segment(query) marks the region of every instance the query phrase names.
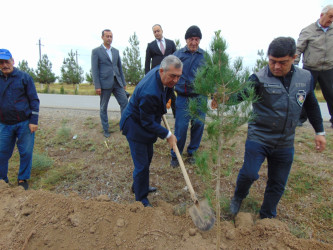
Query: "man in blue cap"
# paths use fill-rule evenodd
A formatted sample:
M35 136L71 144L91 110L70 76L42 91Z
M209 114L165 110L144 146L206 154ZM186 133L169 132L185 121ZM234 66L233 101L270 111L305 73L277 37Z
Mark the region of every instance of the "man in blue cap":
M29 186L27 180L30 179L35 132L38 127L39 101L33 79L26 73L21 71L14 67L14 60L10 52L5 49L0 49L0 135L0 179L8 183L8 162L11 157L16 143L20 156L20 166L18 174L18 185L27 190Z

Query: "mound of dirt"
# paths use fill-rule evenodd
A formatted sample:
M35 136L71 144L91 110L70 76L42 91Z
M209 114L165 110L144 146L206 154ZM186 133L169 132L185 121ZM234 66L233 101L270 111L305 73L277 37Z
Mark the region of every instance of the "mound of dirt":
M74 193L68 196L41 190L30 190L26 191L21 187L10 187L4 182L0 180L0 249L148 249L215 249L216 239L216 225L210 232L201 232L196 229L187 213L180 216L174 215L172 205L160 201L154 208L144 208L141 203L119 204L111 201L106 194L89 200L84 200ZM249 213L240 213L235 219L235 224L229 221L221 222L222 249L333 249L332 245L326 244L311 240L298 239L289 232L287 225L275 219L267 219L255 221Z

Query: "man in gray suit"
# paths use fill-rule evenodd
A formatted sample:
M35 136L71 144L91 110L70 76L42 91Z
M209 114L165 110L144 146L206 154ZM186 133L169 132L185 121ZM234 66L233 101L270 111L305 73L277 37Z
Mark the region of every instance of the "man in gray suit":
M100 46L92 50L92 55L91 59L92 69L93 82L95 86L96 94L100 95L100 115L102 126L104 131L103 133L106 138L110 137L109 127L108 120L107 109L111 93L113 93L120 107L122 113L126 106L128 102L125 90L126 84L123 73L122 69L121 60L119 55L119 51L111 46L113 38L113 33L107 29L102 31L102 36L103 44Z

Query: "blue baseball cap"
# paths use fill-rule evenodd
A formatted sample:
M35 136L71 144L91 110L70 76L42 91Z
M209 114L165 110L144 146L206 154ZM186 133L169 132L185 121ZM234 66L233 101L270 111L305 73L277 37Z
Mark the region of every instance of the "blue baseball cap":
M11 52L5 49L0 49L0 59L7 60L11 59L12 57L11 53L9 53Z

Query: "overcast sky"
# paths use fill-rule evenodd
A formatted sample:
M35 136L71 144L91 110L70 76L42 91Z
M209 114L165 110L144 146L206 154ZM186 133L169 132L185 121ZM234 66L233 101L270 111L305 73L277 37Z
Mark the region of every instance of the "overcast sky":
M257 51L263 48L266 53L268 45L277 36L290 36L297 39L301 29L314 22L318 19L322 8L329 4L333 4L333 0L227 0L203 0L199 1L173 0L156 1L148 0L141 1L135 0L95 0L91 1L65 0L52 1L44 0L15 0L1 2L1 30L0 47L10 50L17 65L20 60L28 60L29 67L36 68L39 57L38 39L42 39L42 54L46 54L53 65L53 72L59 75L63 60L71 49L78 52L78 60L85 73L89 71L91 67L90 62L91 50L101 44L101 30L109 28L113 33L113 41L112 46L120 50L121 58L125 49L129 45L128 38L136 32L140 45L140 55L144 64L146 45L154 39L151 27L156 23L161 24L166 38L174 40L180 38L181 46L185 45L184 35L189 26L196 25L200 27L203 36L201 41L200 48L209 49L209 45L214 35L214 31L221 30L222 36L227 40L229 56L233 58L242 57L245 66L252 68L257 58Z

